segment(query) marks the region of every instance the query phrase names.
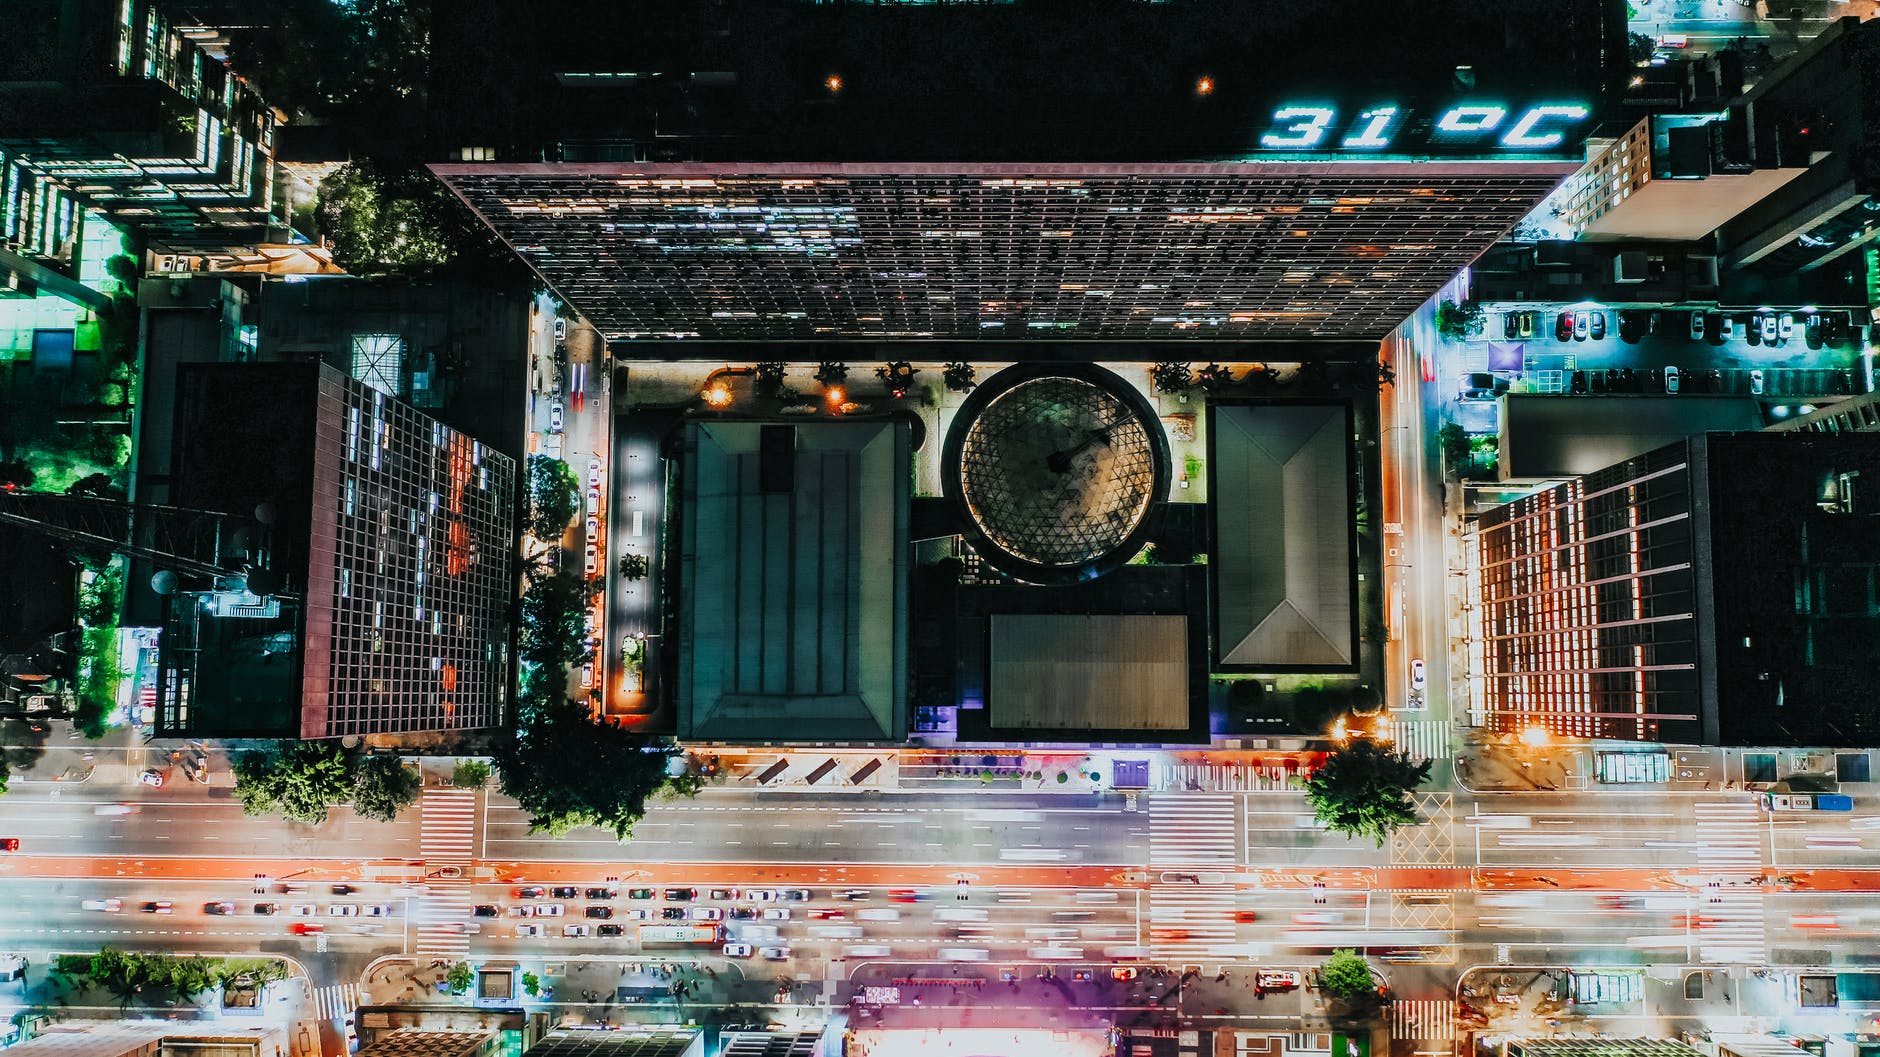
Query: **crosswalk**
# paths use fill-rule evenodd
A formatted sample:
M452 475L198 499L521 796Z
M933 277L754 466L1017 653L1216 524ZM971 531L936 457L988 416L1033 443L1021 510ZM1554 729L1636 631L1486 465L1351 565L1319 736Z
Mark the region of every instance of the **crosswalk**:
M348 983L324 986L313 989L313 996L318 1016L322 1020L336 1020L353 1011L358 1006L359 1000L358 988L356 984Z
M414 900L412 910L416 932L415 951L419 954L439 956L461 956L468 951L468 938L463 929L473 910L470 886L475 848L475 830L480 791L434 786L426 787L421 800L420 851L426 862L428 892Z
M1711 889L1700 897L1693 912L1704 926L1695 935L1700 961L1707 963L1732 963L1741 962L1761 964L1767 960L1764 894L1757 889Z
M1417 759L1445 759L1451 755L1451 724L1444 720L1414 719L1396 723L1397 747Z
M1716 802L1700 802L1695 805L1695 837L1693 853L1701 870L1710 873L1755 873L1761 870L1763 863L1763 845L1760 826L1761 814L1756 802L1747 800Z
M1240 953L1236 947L1235 892L1233 885L1151 884L1148 898L1149 919L1147 930L1152 959L1167 964L1235 958Z
M1239 864L1237 798L1230 794L1153 794L1148 798L1150 821L1150 863L1153 868L1183 867L1232 868Z
M1447 1041L1455 1039L1455 1003L1450 1000L1398 1000L1390 1007L1392 1039L1415 1041Z

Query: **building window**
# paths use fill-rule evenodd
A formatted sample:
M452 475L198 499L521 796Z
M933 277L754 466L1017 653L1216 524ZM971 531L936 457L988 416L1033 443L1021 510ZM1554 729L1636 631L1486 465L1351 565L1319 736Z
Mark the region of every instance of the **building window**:
M403 338L394 334L355 334L352 338L352 376L362 383L382 393L395 396L399 395L402 366Z

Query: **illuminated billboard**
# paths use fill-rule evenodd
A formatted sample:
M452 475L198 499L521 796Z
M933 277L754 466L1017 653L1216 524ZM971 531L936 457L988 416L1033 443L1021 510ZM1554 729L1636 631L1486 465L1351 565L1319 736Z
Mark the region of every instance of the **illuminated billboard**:
M1555 152L1581 143L1592 113L1588 106L1576 103L1539 103L1524 105L1472 102L1422 109L1384 102L1355 106L1326 101L1285 102L1276 107L1249 146L1260 153L1331 155L1369 154L1399 156L1443 155L1500 156Z

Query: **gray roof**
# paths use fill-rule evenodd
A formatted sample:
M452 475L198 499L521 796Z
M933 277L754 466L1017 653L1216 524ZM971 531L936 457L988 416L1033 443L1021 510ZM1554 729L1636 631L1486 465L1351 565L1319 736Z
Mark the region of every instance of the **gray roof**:
M1210 408L1210 491L1215 527L1215 551L1210 566L1215 588L1215 660L1220 666L1243 668L1351 667L1356 655L1353 605L1350 421L1346 405L1276 404L1247 406L1218 404Z
M694 422L687 425L682 487L678 700L681 739L759 741L897 741L905 736L907 530L910 478L909 429L905 422L822 420L784 423ZM791 430L784 467L766 463L760 447L764 428Z
M1179 615L1068 615L994 614L990 622L990 707L995 728L1043 731L1130 730L1179 732L1190 726L1187 617Z
M1560 395L1512 394L1501 398L1499 472L1502 480L1550 481L1588 474L1702 432L1756 430L1764 425L1755 400L1741 396L1607 396L1596 399Z

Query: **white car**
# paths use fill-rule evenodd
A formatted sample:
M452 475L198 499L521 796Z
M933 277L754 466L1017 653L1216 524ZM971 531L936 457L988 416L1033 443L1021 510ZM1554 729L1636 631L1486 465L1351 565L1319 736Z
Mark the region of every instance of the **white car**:
M1760 370L1752 370L1749 374L1749 386L1751 395L1763 395L1765 383L1764 371Z
M565 340L566 334L566 324L564 319L558 317L554 320L553 329L554 337L556 341L561 341Z
M365 915L369 917L391 917L392 909L389 905L379 904L374 905L366 905L364 908Z
M1585 341L1589 336L1591 324L1591 313L1586 311L1574 312L1573 319L1574 340Z
M99 804L94 809L94 814L98 816L121 816L137 813L139 808L134 805L117 803L115 804Z
M786 907L773 907L763 909L761 916L763 920L789 920L791 917L791 910Z
M164 775L160 771L152 769L142 772L139 777L139 783L146 786L161 787L164 783Z
M540 937L543 933L542 926L534 924L523 924L516 927L516 933L518 937Z
M564 915L565 909L561 903L539 903L535 905L535 917L559 917Z
M598 555L597 546L594 540L590 538L585 545L584 556L585 574L590 577L594 576L598 570Z
M586 508L589 513L596 513L599 507L601 498L600 490L596 487L589 487L586 493Z
M585 529L588 537L593 538L598 536L600 527L598 517L593 514L588 514L585 520Z
M1706 317L1704 312L1694 310L1690 315L1690 323L1689 334L1692 341L1704 340L1706 336Z
M1777 335L1779 339L1785 340L1791 337L1794 331L1794 318L1792 313L1784 312L1777 315Z
M1424 661L1419 658L1411 660L1410 671L1410 689L1414 692L1420 692L1424 690L1426 685L1426 666Z
M705 906L695 906L688 909L687 917L693 920L718 921L723 920L724 914L721 908Z
M784 946L769 946L758 949L760 956L766 960L781 961L789 959L792 952L790 947Z
M750 958L753 953L752 945L745 943L725 943L722 949L723 953L726 957L739 958Z
M593 664L586 664L582 666L581 675L581 685L583 689L591 689L595 683L594 668Z
M1673 365L1667 365L1663 371L1664 383L1664 392L1668 395L1677 395L1680 390L1680 373L1677 367Z
M358 905L350 904L333 904L328 907L327 912L328 916L345 917L359 916L360 909Z
M1772 312L1761 315L1759 322L1761 339L1766 343L1772 343L1777 339L1779 331L1779 324L1776 316Z
M564 409L561 403L553 403L550 410L550 431L560 433L564 427Z
M1321 925L1336 924L1343 920L1343 914L1338 912L1322 911L1307 911L1294 914L1294 921L1299 924Z
M589 925L579 923L564 925L562 932L564 938L581 938L589 936L591 932Z
M122 907L122 900L115 898L107 899L85 899L80 903L83 910L113 913L121 912Z
M776 898L775 890L765 889L747 889L742 892L743 899L750 902L774 902Z
M1259 970L1256 974L1256 985L1263 989L1295 989L1303 986L1303 977L1300 972L1293 970Z
M522 918L534 917L535 913L535 909L528 905L517 905L509 908L508 912L508 916Z
M292 906L290 912L293 916L302 917L309 917L314 916L317 912L316 906L309 904L299 904Z
M602 479L602 466L599 458L591 458L588 463L588 470L587 483L591 486L598 486Z
M637 908L630 908L620 911L619 914L622 918L632 920L650 920L652 915L649 909L635 907Z

